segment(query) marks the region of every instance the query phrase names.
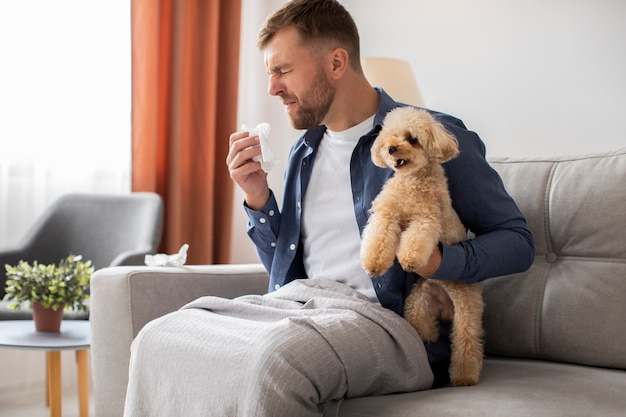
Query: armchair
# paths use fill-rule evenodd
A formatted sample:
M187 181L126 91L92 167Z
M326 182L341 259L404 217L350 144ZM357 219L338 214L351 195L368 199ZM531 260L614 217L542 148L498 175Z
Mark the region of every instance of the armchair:
M90 259L95 269L120 265L143 265L145 255L156 251L161 237L163 225L163 202L157 194L141 192L121 195L73 194L64 195L54 202L37 220L18 243L12 247L0 249L0 267L4 268L5 263L13 265L22 260L30 262L36 260L40 263L57 263L71 253L83 255L83 259ZM0 301L0 320L31 319L30 311L24 310L16 312L8 311L7 303ZM0 273L0 300L4 297L5 273Z

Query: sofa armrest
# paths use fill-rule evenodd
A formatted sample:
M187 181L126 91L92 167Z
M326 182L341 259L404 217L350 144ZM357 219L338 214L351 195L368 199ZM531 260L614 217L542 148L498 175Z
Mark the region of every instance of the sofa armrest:
M266 292L269 278L261 264L240 265L208 265L177 267L122 266L101 269L95 272L91 281L91 298L90 309L92 372L93 378L95 414L99 417L113 416L117 417L122 416L128 378L128 370L130 355L130 346L134 338L145 324L154 319L169 313L202 296L211 295L230 298L248 294L262 294Z

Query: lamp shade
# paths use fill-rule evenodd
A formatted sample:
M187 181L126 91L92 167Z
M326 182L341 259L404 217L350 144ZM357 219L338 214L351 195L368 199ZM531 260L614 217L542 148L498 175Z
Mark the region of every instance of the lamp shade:
M371 57L362 58L362 65L364 73L370 84L383 88L394 100L408 104L423 107L424 103L416 80L408 61L393 58Z

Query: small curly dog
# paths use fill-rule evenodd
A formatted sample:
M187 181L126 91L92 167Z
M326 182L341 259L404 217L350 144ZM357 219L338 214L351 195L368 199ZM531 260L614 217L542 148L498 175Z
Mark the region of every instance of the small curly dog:
M446 177L441 164L455 157L459 153L457 140L425 110L409 107L401 107L393 110L386 116L381 130L371 149L373 163L380 167L394 169L395 175L388 179L381 192L372 203L371 214L362 236L361 263L365 271L372 277L380 276L393 264L396 257L405 271L414 272L424 266L439 242L453 244L467 239L467 231L452 206ZM479 380L483 362L483 334L482 321L483 303L480 285L451 281L418 278L405 301L404 316L425 342L430 343L439 339L439 321L451 319L442 316L441 305L428 302L427 287L431 285L439 285L445 289L455 307L452 321L450 377L454 386L475 385Z

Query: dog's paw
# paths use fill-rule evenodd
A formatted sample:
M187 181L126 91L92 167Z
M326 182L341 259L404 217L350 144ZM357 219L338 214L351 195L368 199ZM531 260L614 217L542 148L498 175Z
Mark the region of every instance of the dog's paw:
M416 258L413 254L402 254L398 253L398 261L404 270L408 272L416 272L424 266L426 262L421 259Z
M369 258L367 259L362 259L361 262L362 267L369 276L374 277L380 276L384 274L391 266L391 264L387 264L380 261L374 260Z
M391 249L387 246L379 244L379 241L370 237L369 239L364 239L362 243L360 256L361 266L369 276L374 277L381 276L392 266L395 259L395 254L392 247Z
M432 251L421 250L405 245L401 244L398 249L397 258L400 264L405 271L410 272L416 272L422 268L427 262Z
M476 377L460 378L452 378L451 376L451 381L452 385L457 387L462 386L471 386L475 385L479 382L479 378L477 375Z
M413 260L409 259L403 259L399 258L398 260L404 271L409 272L417 272L422 266L424 266L419 263L413 262Z
M476 385L479 381L483 363L482 357L478 358L467 357L463 357L461 361L452 360L449 370L450 380L453 386L471 386ZM456 349L462 349L461 347Z

